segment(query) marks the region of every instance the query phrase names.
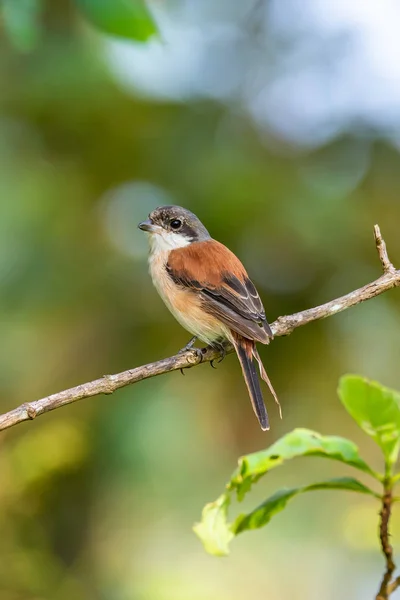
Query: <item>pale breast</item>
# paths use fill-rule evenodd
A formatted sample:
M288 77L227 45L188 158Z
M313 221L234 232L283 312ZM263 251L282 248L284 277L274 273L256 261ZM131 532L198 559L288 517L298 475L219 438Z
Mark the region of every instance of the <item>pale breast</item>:
M201 340L209 344L218 339L229 337L229 332L225 326L216 318L208 314L202 309L200 299L196 292L188 288L184 288L173 282L166 269L167 260L169 252L155 252L150 254L149 259L149 269L153 283L162 299L170 311L181 325L192 334L197 336Z

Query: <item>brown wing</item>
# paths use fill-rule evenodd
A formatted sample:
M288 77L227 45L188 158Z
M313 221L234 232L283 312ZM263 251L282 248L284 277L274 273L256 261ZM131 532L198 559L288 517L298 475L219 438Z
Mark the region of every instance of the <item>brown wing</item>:
M167 266L167 270L171 278L178 284L196 290L202 298L204 309L220 319L231 329L247 338L267 343L273 335L265 316L263 305L255 287L249 278L245 269L237 257L227 248L222 244L214 240L194 243L184 248L171 251Z

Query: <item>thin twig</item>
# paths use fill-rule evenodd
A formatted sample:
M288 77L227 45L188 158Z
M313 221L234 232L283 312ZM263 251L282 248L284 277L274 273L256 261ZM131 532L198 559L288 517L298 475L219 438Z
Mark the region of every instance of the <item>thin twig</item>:
M381 263L384 273L395 273L396 270L389 258L388 255L385 242L381 234L379 226L375 224L374 229L374 234L376 245Z
M389 540L389 523L391 514L392 498L392 484L389 478L385 483L384 490L384 494L382 498L382 506L380 514L380 530L379 528L381 546L386 562L386 569L382 579L379 591L376 597L376 600L388 600L391 593L389 590L389 586L396 567L393 558L393 549Z
M219 357L219 353L210 347L203 350L202 357L197 350L189 350L168 358L113 375L107 375L101 378L46 397L39 400L26 403L0 416L0 431L11 427L21 422L33 419L42 414L85 398L103 394L110 394L118 389L145 379L184 368L192 367L204 362L209 362ZM320 306L290 315L280 317L270 325L275 337L289 335L297 328L317 320L332 316L342 311L381 294L392 288L400 285L400 270L396 270L388 258L385 245L378 226L374 229L377 249L385 273L376 280L352 292ZM233 352L233 348L227 347L227 353Z

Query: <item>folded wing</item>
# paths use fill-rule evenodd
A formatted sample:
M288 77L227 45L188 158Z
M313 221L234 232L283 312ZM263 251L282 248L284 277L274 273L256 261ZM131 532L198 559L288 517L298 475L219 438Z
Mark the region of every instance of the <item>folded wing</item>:
M209 240L202 242L194 243L184 248L171 251L168 259L167 270L171 278L178 284L194 290L199 293L205 310L218 318L231 329L246 338L265 343L272 339L273 335L265 316L263 305L256 289L239 259L227 248L222 244L214 240Z

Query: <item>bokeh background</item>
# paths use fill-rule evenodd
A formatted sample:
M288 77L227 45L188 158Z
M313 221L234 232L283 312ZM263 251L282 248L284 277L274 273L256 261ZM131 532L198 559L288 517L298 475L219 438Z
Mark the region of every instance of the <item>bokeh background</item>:
M269 320L331 300L380 276L380 266L373 243L373 224L380 223L392 261L400 266L400 72L399 3L395 0L245 0L160 0L149 3L162 35L144 44L120 41L94 31L67 0L47 0L39 41L27 52L20 51L2 31L0 39L0 411L108 373L113 373L174 354L189 338L164 307L147 276L147 240L135 225L162 203L179 203L197 213L212 234L241 256L263 298ZM365 458L380 469L379 451L355 426L338 401L336 387L339 376L353 371L400 389L399 293L394 290L363 305L279 339L260 352L283 405L283 421L265 390L273 428L262 434L253 415L235 356L230 356L214 371L206 365L139 383L114 394L82 401L3 433L0 440L0 595L2 600L188 600L301 600L372 599L384 568L376 534L378 506L373 500L339 492L319 492L298 498L265 529L238 537L228 559L208 556L191 529L205 503L219 496L240 455L263 448L296 426L352 437L359 445ZM255 488L246 505L253 506L277 489L346 473L345 467L317 459L304 459L277 470ZM393 523L394 543L400 539L400 521Z

